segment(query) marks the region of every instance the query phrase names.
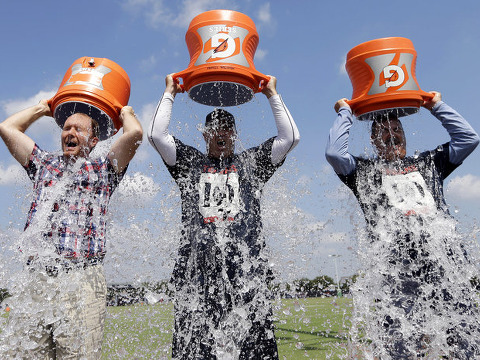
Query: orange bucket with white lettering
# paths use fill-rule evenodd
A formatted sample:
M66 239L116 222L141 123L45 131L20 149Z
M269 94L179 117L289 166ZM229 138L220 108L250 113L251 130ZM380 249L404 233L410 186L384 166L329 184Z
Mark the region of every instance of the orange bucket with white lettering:
M255 69L253 59L259 40L255 25L251 18L242 13L230 10L212 10L200 14L191 21L185 38L191 59L187 69L173 75L174 79L182 78L183 82L182 86L188 93L191 99L202 104L212 106L233 106L242 104L250 101L255 93L261 91L263 86L268 82L269 77L260 73Z
M389 37L368 41L353 48L348 52L345 66L353 87L352 99L348 102L355 116L360 120L373 120L377 113L395 109L398 116L404 116L412 114L418 111L424 100L431 99L433 95L421 90L416 79L415 71L417 54L412 43L409 39L401 37Z
M119 120L119 115L122 107L128 104L130 93L130 80L126 72L117 63L105 58L83 57L76 60L67 71L55 96L49 102L52 113L58 125L62 128L67 118L74 113L84 113L96 120L99 124L100 132L99 136L100 140L104 140L113 135L123 126Z

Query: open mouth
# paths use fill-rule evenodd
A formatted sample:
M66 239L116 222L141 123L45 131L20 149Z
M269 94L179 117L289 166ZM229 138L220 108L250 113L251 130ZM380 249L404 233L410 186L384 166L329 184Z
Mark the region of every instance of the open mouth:
M78 144L74 141L67 141L65 144L67 148L73 148L77 146Z

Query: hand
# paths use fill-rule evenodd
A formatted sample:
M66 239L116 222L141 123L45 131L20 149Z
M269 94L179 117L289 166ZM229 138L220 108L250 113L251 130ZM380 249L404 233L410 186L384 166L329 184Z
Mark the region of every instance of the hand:
M430 91L429 93L434 95L432 99L424 101L422 105L424 107L429 110L431 110L436 104L437 103L442 100L441 95L441 93L436 91Z
M347 102L349 100L346 98L342 98L335 103L334 108L337 114L341 107L348 107L346 108L351 109Z
M265 80L262 80L260 84L261 87L263 88L262 93L268 98L269 98L274 95L278 94L276 90L276 86L277 80L274 76L267 75L269 78L268 82L265 85Z
M167 75L165 79L166 87L165 92L167 92L171 94L175 97L175 95L179 92L184 92L184 90L180 85L178 81L178 80L173 78L174 73L170 73L172 74Z
M127 106L122 107L121 111L120 112L119 119L123 126L126 117L132 116L132 117L136 118L136 116L132 107L127 105Z
M53 116L52 112L48 103L48 100L43 99L39 101L38 105L40 108L40 112L41 116L48 116L52 117Z

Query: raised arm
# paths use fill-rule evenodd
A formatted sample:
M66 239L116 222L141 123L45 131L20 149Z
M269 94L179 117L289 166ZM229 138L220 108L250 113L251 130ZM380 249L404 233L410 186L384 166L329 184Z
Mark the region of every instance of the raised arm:
M42 116L53 116L46 100L41 100L38 104L14 114L1 123L0 124L0 134L8 149L14 158L23 166L27 165L31 154L33 150L35 143L25 132L29 127L33 123Z
M171 73L165 78L166 86L165 91L157 106L156 111L150 124L148 132L148 138L150 143L160 155L167 165L173 166L176 161L176 146L173 136L169 134L168 129L170 122L174 99L177 92L183 92L183 90L177 82L173 78Z
M123 126L123 133L111 147L108 157L112 163L116 172L121 173L127 166L135 154L137 149L141 143L143 134L143 131L141 125L137 119L131 106L124 106L121 110L119 118Z
M355 158L348 152L348 146L349 132L353 122L352 112L350 106L346 103L347 99L344 98L337 101L334 107L337 113L337 117L330 131L325 153L326 158L337 174L342 175L349 175L355 170L356 164Z
M432 114L440 121L442 125L448 132L451 138L449 145L449 159L452 164L460 164L478 145L480 141L479 135L475 131L465 119L457 112L441 100L441 93L435 91L431 91L434 95L433 99L425 102L423 106L431 111Z
M298 129L281 96L277 93L276 86L277 79L271 75L268 82L265 86L262 92L268 98L273 114L277 128L278 133L273 142L271 158L273 164L276 164L283 160L290 151L298 144L300 137Z

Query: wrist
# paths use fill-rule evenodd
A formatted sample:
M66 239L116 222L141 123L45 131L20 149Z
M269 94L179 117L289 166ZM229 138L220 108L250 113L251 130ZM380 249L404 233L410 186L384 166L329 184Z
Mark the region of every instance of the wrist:
M273 90L268 90L270 91L264 91L265 96L266 94L267 99L268 99L275 95L278 95L278 92Z
M40 103L39 103L34 106L34 112L38 119L39 118L43 116L51 116L51 112L50 108L48 104Z

